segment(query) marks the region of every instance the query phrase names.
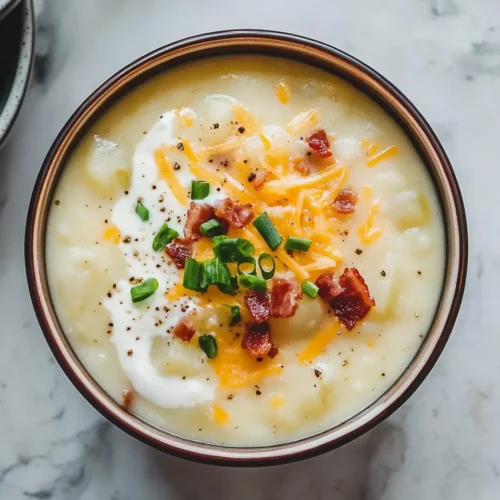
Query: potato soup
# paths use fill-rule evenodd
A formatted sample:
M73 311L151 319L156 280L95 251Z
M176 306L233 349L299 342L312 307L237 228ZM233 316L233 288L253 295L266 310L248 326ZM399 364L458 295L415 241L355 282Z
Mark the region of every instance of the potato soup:
M120 99L88 130L69 160L54 194L47 232L47 264L51 296L61 324L76 354L97 383L125 408L161 429L195 440L226 445L258 446L287 442L331 428L368 406L395 382L416 353L431 324L441 293L445 263L444 230L439 203L432 181L416 151L401 129L377 104L348 83L321 70L287 60L258 56L227 57L192 62L154 77Z

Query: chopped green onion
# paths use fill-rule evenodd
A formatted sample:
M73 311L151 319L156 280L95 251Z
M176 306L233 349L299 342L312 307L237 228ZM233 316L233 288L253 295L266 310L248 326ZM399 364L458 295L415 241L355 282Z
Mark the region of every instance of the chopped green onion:
M155 236L152 246L153 250L158 252L162 250L170 243L180 235L176 230L172 229L165 222Z
M231 313L230 322L230 326L234 326L241 322L241 318L242 320L241 314L240 307L236 305L234 306L227 304L223 304L230 309L230 315Z
M210 184L205 181L194 181L193 179L191 186L191 200L201 200L207 197L209 193L210 189Z
M215 219L212 219L200 225L200 231L204 236L212 237L223 234L225 230L224 226L220 222Z
M275 273L275 269L276 265L273 256L268 253L262 253L259 257L258 262L261 273L263 278L267 280L272 278ZM271 266L270 270L266 264L266 261L270 262L272 267Z
M239 262L237 266L237 270L238 274L247 274L256 275L257 273L256 271L257 267L255 259L256 258L250 257L247 258ZM247 266L252 266L249 270Z
M318 295L319 289L314 283L308 280L302 284L302 291L307 295L312 298L314 298Z
M265 279L260 277L249 274L241 274L239 280L239 282L243 287L258 291L265 291L267 288L267 284Z
M219 289L221 292L226 294L233 295L236 290L238 290L239 286L238 283L237 276L230 273L229 276L230 281L230 285L225 285L219 284L217 285Z
M142 301L154 294L157 289L159 285L157 280L154 278L148 278L138 285L131 288L131 294L132 302L135 303Z
M312 244L311 240L301 238L293 237L288 237L288 238L285 244L285 249L288 251L298 251L305 252L309 249Z
M138 202L135 210L136 214L144 221L148 221L149 219L149 210L140 202Z
M231 287L230 274L226 265L227 264L222 263L219 258L213 258L207 260L202 263L202 269L200 287L204 289L213 284L225 287Z
M241 262L251 256L255 250L254 246L250 241L243 238L229 238L226 236L217 236L213 238L214 245L213 250L216 257L220 258L222 262Z
M274 250L283 242L282 238L279 234L269 217L267 213L268 212L264 212L253 221L253 225L259 232L270 248Z
M196 260L191 258L186 258L185 265L183 281L183 287L191 290L198 291L203 291L201 286L201 282L203 267L202 263L197 262Z
M205 353L209 359L214 359L217 355L218 349L216 340L214 336L210 335L200 335L199 338L199 346Z

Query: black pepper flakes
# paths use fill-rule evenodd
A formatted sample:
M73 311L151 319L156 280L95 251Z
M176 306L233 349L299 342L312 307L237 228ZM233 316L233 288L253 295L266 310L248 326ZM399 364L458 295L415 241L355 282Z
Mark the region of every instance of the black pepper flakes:
M127 354L129 357L133 355L133 350L129 350L128 349Z
M177 149L180 151L184 151L184 144L181 142L180 141L177 145Z
M356 249L356 253L357 255L361 255L363 251L360 249Z
M258 395L258 396L262 394L260 390L256 390L256 395Z
M385 277L386 275L386 273L383 269L380 274L381 274L381 276Z
M238 129L238 131L241 135L242 134L245 132L245 128L242 126L241 125Z
M181 169L181 165L177 162L175 162L174 165L174 170L178 170L177 171Z
M251 172L253 173L250 173L247 179L248 179L248 182L253 182L253 181L256 177L257 174L255 172Z
M314 369L315 376L318 378L322 375L322 372L320 370L316 369Z
M422 275L422 273L420 270L418 271L417 272L418 275Z
M57 206L60 205L60 201L59 200L55 200L54 204Z

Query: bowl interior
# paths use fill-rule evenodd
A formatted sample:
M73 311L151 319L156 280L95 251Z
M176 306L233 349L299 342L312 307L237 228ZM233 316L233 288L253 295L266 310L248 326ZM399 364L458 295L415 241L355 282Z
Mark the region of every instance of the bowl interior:
M28 279L33 302L44 333L55 355L68 376L87 399L105 416L130 434L158 448L190 459L228 464L265 464L295 460L339 446L362 434L395 411L415 390L433 366L445 344L455 321L464 288L467 258L467 235L464 210L459 189L447 157L433 132L418 112L400 92L376 72L350 56L324 44L292 35L253 31L233 31L205 35L181 41L149 54L122 70L91 95L70 119L56 140L46 159L35 188L27 222L26 249ZM345 422L325 432L287 444L255 448L228 447L198 443L173 435L152 426L124 410L97 386L76 357L62 331L50 300L45 269L45 228L52 193L66 161L75 145L94 120L125 92L153 74L192 59L229 53L258 53L290 58L321 67L346 79L381 104L399 123L411 139L424 161L433 179L441 201L446 230L447 259L443 292L433 324L420 349L398 381L375 402Z

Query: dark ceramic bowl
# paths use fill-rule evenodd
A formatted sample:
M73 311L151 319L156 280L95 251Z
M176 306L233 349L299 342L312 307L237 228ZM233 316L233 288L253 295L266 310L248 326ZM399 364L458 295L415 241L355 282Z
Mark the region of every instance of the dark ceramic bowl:
M48 153L35 187L28 216L26 232L26 267L31 296L41 327L54 354L69 378L89 402L109 420L136 438L163 451L194 460L229 465L260 465L288 462L315 455L340 446L361 435L386 418L405 402L427 376L446 344L456 319L464 290L467 262L467 231L463 202L452 168L441 145L426 121L402 93L383 77L361 62L331 46L293 35L262 31L230 31L197 36L166 46L143 57L116 74L89 97L67 122ZM159 429L128 412L107 395L91 377L72 350L57 319L48 289L45 259L45 236L47 217L54 189L68 157L86 130L119 97L156 73L199 58L232 53L253 53L273 55L305 62L322 68L349 81L384 107L407 133L422 157L434 182L441 202L445 223L447 254L445 281L439 305L432 325L419 350L404 372L389 390L367 408L331 429L313 436L282 445L263 447L227 447L201 443L179 437Z
M1 17L7 9L18 2L4 4L5 11L0 10L0 148L4 142L13 125L27 91L34 58L34 29L33 10L31 0L25 0L10 11L5 17ZM2 0L0 0L0 9L2 6Z

